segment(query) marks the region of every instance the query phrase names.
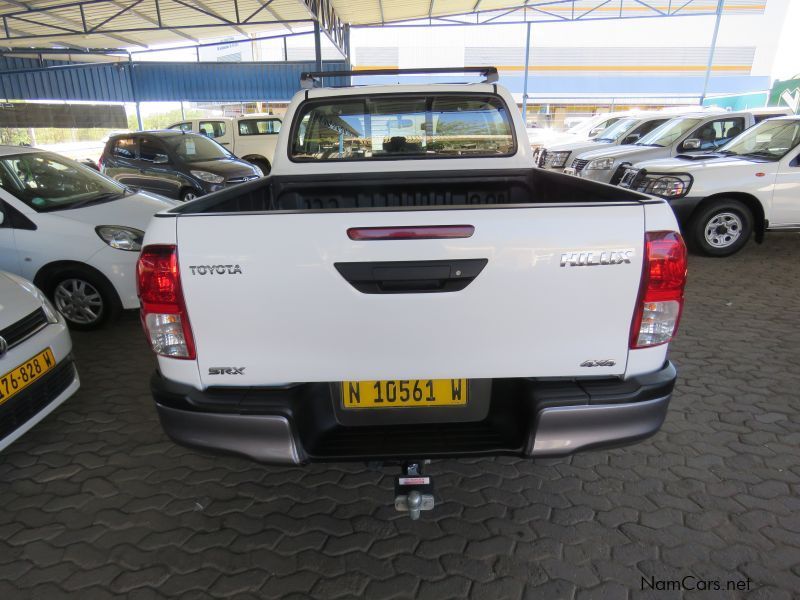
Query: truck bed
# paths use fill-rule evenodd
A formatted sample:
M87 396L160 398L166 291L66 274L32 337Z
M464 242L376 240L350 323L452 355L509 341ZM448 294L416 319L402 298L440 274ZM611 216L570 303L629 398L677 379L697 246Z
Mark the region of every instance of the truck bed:
M523 170L407 172L357 174L334 178L324 175L302 177L284 176L267 177L223 190L175 208L169 212L181 214L206 213L232 213L274 211L366 210L388 208L405 208L419 210L427 208L509 205L641 202L656 201L642 194L532 167Z

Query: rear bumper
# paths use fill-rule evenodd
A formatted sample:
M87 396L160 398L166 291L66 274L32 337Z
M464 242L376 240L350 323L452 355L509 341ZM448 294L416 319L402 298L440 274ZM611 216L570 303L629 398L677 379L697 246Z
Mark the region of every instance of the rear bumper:
M505 455L532 457L564 456L581 450L630 444L655 434L663 423L676 377L675 367L669 362L657 372L624 381L616 379L545 381L529 379L492 379L489 408L479 421L448 421L393 424L384 415L367 415L362 422L342 424L334 385L321 383L299 384L278 388L210 388L204 392L163 378L158 372L153 375L151 385L161 423L166 433L177 443L196 448L242 455L267 464L302 464L306 462Z

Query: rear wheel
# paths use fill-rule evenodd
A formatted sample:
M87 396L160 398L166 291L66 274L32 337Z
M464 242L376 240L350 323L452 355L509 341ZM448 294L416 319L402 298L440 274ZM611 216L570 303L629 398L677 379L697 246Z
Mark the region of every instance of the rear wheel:
M113 287L101 277L86 269L72 268L59 271L50 277L46 290L56 308L64 317L71 328L79 330L89 330L101 327L110 320L116 317L121 309L121 304Z
M693 218L690 225L690 240L694 249L706 255L719 257L732 255L741 249L747 242L753 230L753 217L749 208L742 202L732 199L721 199L701 209Z

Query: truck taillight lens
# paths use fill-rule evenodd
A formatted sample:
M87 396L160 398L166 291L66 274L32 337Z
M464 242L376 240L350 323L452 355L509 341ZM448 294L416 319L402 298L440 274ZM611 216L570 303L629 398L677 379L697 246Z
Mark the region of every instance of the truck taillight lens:
M137 284L141 307L141 315L143 326L153 349L158 355L180 359L195 359L195 347L182 292L178 264L177 248L173 245L151 245L143 248L137 264Z
M677 330L683 306L683 296L687 273L687 254L685 245L680 234L672 231L646 232L643 272L639 297L632 324L630 345L631 349L650 347L666 343L672 339Z

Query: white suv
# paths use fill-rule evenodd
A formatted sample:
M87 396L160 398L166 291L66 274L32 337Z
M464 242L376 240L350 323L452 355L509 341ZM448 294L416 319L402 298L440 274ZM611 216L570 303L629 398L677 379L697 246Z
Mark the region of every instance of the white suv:
M800 230L800 116L769 119L746 131L715 153L700 155L680 155L674 158L637 163L624 172L619 186L666 198L676 215L687 240L695 250L711 256L727 256L741 249L753 233L759 242L767 231Z
M565 172L585 178L605 183L617 184L628 166L641 161L672 157L682 153L714 151L759 121L769 117L785 114L786 109L774 108L755 111L728 112L712 110L681 115L670 120L630 145L623 145L613 148L605 148L577 155Z
M569 165L571 157L587 152L598 150L607 150L615 146L634 143L673 117L661 112L644 113L623 118L609 126L599 134L592 138L566 141L546 145L537 152L537 166L544 168L561 171Z

